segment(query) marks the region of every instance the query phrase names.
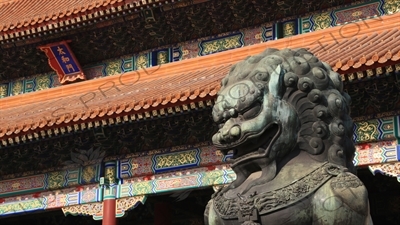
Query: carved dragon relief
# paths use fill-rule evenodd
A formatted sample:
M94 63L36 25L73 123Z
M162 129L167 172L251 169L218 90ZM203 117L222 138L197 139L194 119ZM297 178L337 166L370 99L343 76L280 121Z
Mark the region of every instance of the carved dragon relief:
M329 65L321 61L305 49L268 49L261 54L250 57L232 67L229 73L221 82L221 87L212 113L214 121L219 124L219 129L212 139L215 146L225 154L233 152L231 166L238 178L228 186L218 190L212 197L205 210L205 224L210 225L317 225L340 224L346 225L371 224L367 191L362 182L353 174L354 170L352 160L354 156L355 148L351 139L353 123L349 115L350 98L343 90L343 85L338 73L334 72Z

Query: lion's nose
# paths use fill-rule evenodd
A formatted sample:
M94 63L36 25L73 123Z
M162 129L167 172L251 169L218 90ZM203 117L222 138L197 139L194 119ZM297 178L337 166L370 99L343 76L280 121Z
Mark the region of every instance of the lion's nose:
M224 140L225 141L231 141L236 140L239 136L240 138L241 131L240 127L237 125L236 125L232 127L228 129L229 128L222 128L220 131L220 139Z
M241 130L239 126L233 126L230 130L229 132L232 137L236 137L240 136Z

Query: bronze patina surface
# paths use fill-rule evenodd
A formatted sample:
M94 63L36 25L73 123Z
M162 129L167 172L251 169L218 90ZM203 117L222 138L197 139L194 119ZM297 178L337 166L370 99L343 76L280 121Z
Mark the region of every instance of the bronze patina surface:
M343 91L343 85L338 73L334 72L329 65L321 61L305 49L268 49L262 53L248 58L232 67L229 73L221 82L222 86L212 113L214 121L219 124L219 129L212 139L215 146L224 153L233 152L232 167L238 178L228 186L221 189L213 195L205 210L205 224L210 225L351 225L373 224L369 214L369 207L367 189L354 173L352 160L354 156L355 148L351 139L353 123L349 115L350 96Z

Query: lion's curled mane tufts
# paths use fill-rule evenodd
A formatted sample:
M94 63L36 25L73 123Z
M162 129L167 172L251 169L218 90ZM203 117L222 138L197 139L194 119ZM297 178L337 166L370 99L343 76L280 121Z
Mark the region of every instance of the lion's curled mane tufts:
M256 79L260 84L265 86L265 82L268 78L265 77L265 73L255 74L259 71L272 71L267 67L275 67L281 66L283 72L281 90L281 100L286 102L293 106L297 114L301 126L298 132L297 145L300 149L309 153L322 161L328 161L335 164L347 167L352 170L353 166L352 162L355 150L354 144L351 139L352 135L353 123L349 115L350 111L349 107L350 101L349 95L343 91L343 86L338 73L334 72L330 66L326 63L321 61L311 53L305 49L285 49L281 50L269 48L260 54L249 57L232 67L229 75L221 81L222 89L239 81L249 79Z

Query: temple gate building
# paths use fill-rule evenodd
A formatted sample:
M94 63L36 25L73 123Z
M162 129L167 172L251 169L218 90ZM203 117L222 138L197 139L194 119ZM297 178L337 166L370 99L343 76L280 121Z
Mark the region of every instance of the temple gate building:
M359 1L337 0L311 1L243 0L89 0L53 1L0 0L0 225L25 223L52 224L153 224L158 225L203 224L203 210L214 190L233 181L236 177L229 165L230 154L224 155L213 147L210 136L218 129L211 116L211 108L215 102L221 79L228 73L232 65L248 56L257 54L268 48L307 48L341 75L345 90L352 98L351 115L354 121L353 141L356 145L356 154L353 161L358 170L358 175L368 189L372 218L375 225L399 224L400 215L400 0L379 0Z

